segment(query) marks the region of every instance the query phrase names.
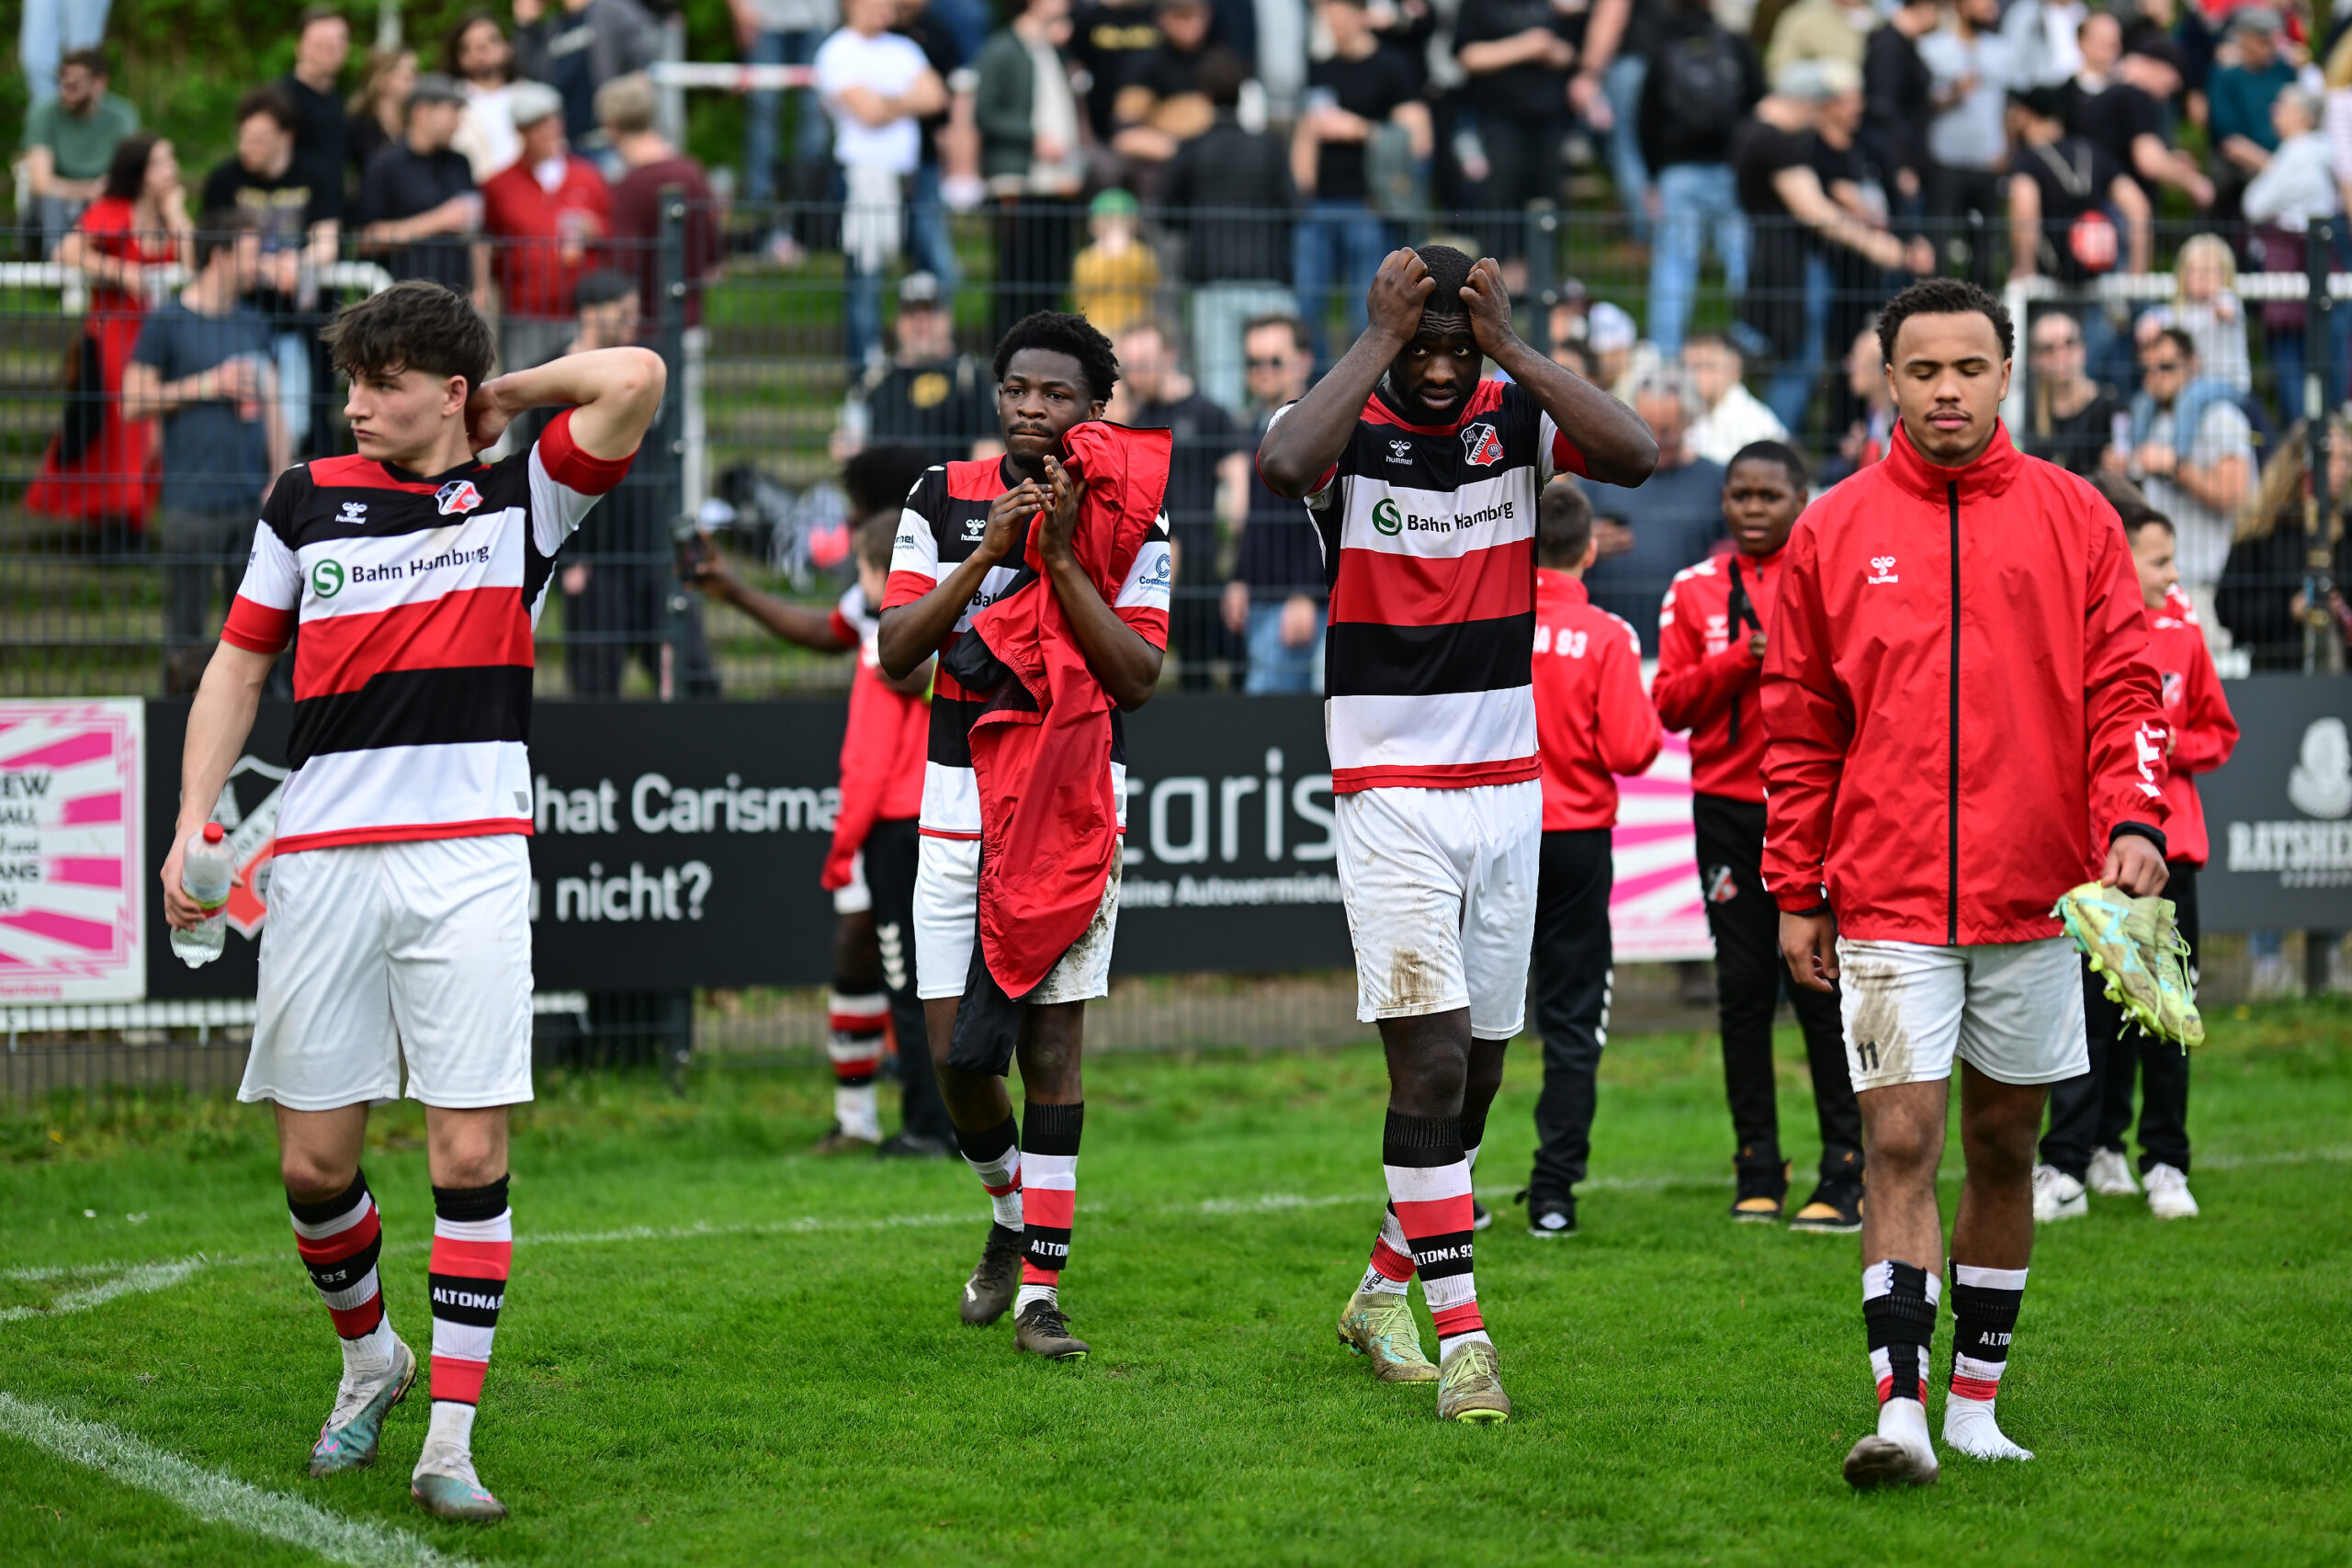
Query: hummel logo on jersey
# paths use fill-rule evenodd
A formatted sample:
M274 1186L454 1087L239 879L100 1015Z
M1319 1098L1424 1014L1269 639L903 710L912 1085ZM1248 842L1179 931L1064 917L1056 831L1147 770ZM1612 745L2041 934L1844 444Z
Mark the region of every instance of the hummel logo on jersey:
M351 524L365 524L368 503L353 501L341 503L341 511L337 522Z
M435 497L439 513L445 515L467 513L482 504L482 496L469 480L458 479L445 485L438 490Z
M1413 460L1413 443L1405 439L1393 439L1388 442L1388 461L1392 463L1408 464Z
M1873 557L1870 563L1873 572L1865 580L1870 584L1895 583L1900 581L1895 572L1896 558L1893 556Z
M984 515L966 519L962 536L963 542L979 542L985 537L987 519Z
M1473 466L1487 467L1500 463L1504 457L1504 449L1492 423L1479 423L1465 427L1461 433L1465 450L1466 460Z

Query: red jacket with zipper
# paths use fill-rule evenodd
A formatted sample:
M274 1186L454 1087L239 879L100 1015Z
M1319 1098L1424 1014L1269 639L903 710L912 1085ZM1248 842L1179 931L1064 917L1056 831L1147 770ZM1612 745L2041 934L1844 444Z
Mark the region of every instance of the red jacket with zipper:
M1614 827L1619 801L1616 775L1640 775L1654 762L1663 744L1659 719L1641 689L1639 637L1624 620L1590 604L1584 582L1566 572L1539 568L1535 575L1535 619L1532 677L1542 770L1543 828L1545 832Z
M1666 728L1689 731L1694 792L1752 803L1764 800L1762 771L1766 737L1757 694L1763 662L1749 652L1749 638L1769 623L1787 556L1786 547L1764 558L1720 553L1678 573L1660 610L1657 666L1651 693ZM1754 617L1735 627L1729 622L1736 571Z
M1886 459L1827 491L1803 516L1789 544L1761 680L1768 817L1763 878L1783 911L1804 912L1828 901L1846 937L1948 945L2017 942L2058 935L2051 907L2070 887L2096 875L2117 830L2142 831L2162 849L2164 714L2134 570L2116 513L2085 480L2017 452L2000 426L1982 457L1962 468L1925 462L1899 426Z
M2228 706L2213 661L2188 597L2175 589L2163 608L2146 612L2150 656L2160 676L2165 713L2175 743L2166 762L2164 788L2168 858L2202 868L2209 857L2209 840L2194 775L2218 769L2229 761L2241 732Z

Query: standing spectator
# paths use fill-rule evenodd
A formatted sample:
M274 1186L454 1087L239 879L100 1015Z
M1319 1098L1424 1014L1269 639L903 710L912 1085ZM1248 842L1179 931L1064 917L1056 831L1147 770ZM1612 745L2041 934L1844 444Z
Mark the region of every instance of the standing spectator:
M310 4L300 12L293 67L278 84L290 104L294 118L293 163L303 180L319 189L334 188L339 216L347 176L347 107L340 89L340 77L348 59L351 38L347 18L331 4Z
M251 302L271 323L283 420L295 454L306 451L318 404L313 399L316 316L322 304L316 274L337 257L344 194L340 167L328 183L318 183L295 161L297 113L282 84L249 91L237 106L235 154L210 173L202 187L201 209L208 210L233 208L252 214L262 240L261 280Z
M94 525L102 547L121 547L142 525L154 497L149 465L152 423L128 418L119 401L124 374L160 279L153 269L184 261L190 227L172 143L151 134L136 133L119 142L101 196L85 209L74 230L58 246L59 265L83 273L93 285L89 310L74 344L65 429L49 445L40 471L24 495L24 509L34 516Z
M1139 205L1131 192L1115 187L1100 192L1091 204L1089 224L1092 243L1079 253L1071 265L1072 307L1099 331L1114 338L1154 311L1162 279L1156 253L1139 235Z
M1709 333L1684 340L1680 362L1702 407L1685 436L1686 446L1700 458L1726 465L1736 452L1754 442L1785 440L1786 431L1777 416L1743 384L1743 360L1737 349L1722 336Z
M478 310L488 310L488 246L480 240L483 205L466 159L450 146L466 100L454 81L436 73L421 75L407 102L403 138L382 150L367 168L353 219L361 252L379 255L396 280L425 278L471 298Z
M930 463L967 460L982 456L981 445L994 443L999 434L994 380L989 367L972 355L957 353L952 315L938 279L927 272L909 272L899 282L895 356L871 366L850 395L858 411L846 424L864 426L856 445L886 444L915 449Z
M25 178L37 207L33 216L40 231L43 255L51 254L87 205L100 196L116 147L140 127L137 107L107 91L108 74L104 53L94 48L74 50L58 67L55 96L36 101L27 113L23 141Z
M917 117L919 146L917 165L908 189L907 241L914 267L932 272L952 296L961 273L948 223L944 191L943 158L949 147L962 146L958 155L976 167L977 143L972 121L977 72L967 68L957 39L961 18L952 22L932 0L896 0L894 31L916 43L930 67L947 88L947 101L935 110ZM948 14L967 0L949 0Z
M1242 498L1250 460L1240 427L1224 404L1203 394L1181 370L1168 333L1154 321L1135 326L1115 344L1121 374L1109 418L1137 429L1169 429L1173 434L1171 463L1164 503L1174 560L1175 591L1170 608L1170 642L1185 689L1206 689L1215 666L1230 661L1233 652L1219 619L1218 515L1221 500L1230 503Z
M1200 76L1216 112L1209 129L1182 145L1167 171L1165 194L1170 223L1185 234L1185 279L1191 293L1194 363L1204 392L1228 411L1244 407L1240 327L1253 315L1284 313L1293 307L1291 221L1298 200L1285 146L1273 133L1245 130L1236 113L1245 70L1237 57L1219 51L1204 63Z
M1989 285L1996 271L1992 243L2003 205L2002 177L2010 162L2006 105L2016 76L2009 41L1999 33L1999 0L1957 0L1950 28L1921 38L1917 51L1934 78L1928 103L1934 112L1926 134L1929 165L1926 192L1927 213L1944 226L1946 253L1963 260L1969 276Z
M1866 0L1798 0L1781 14L1772 27L1765 61L1775 78L1784 67L1803 62L1832 61L1853 68L1859 75L1864 62L1868 37L1877 25L1877 13Z
M1562 172L1559 151L1567 128L1568 103L1563 77L1577 54L1556 11L1544 0L1464 0L1453 31L1454 59L1471 81L1465 91L1476 108L1480 136L1489 165L1480 201L1492 225L1484 243L1504 264L1506 287L1515 294L1525 288L1525 223L1519 216L1531 201L1556 197Z
M1691 381L1678 369L1664 369L1645 378L1632 400L1634 411L1649 427L1657 442L1658 464L1649 479L1635 491L1585 480L1592 505L1597 558L1584 578L1593 604L1626 620L1637 631L1645 658L1657 656L1657 607L1679 570L1706 557L1723 536L1724 465L1700 457L1688 446L1687 432L1703 408Z
M2215 593L2235 532L2238 511L2253 492L2256 468L2252 427L2225 385L2201 378L2194 343L2185 331L2166 327L2141 351L2143 390L2131 402L2131 450L2110 455L2108 460L2141 486L2150 505L2171 519L2175 525L2181 591L2188 593L2211 639L2221 624L2215 613Z
M1884 459L1889 451L1895 415L1885 369L1883 349L1873 324L1857 333L1841 366L1847 377L1847 392L1858 409L1841 439L1837 455L1824 465L1823 479L1825 489Z
M104 40L111 0L23 0L19 28L19 59L31 105L46 104L60 95L63 56L71 52L96 49Z
M2061 86L2081 68L2078 33L2088 9L2080 0L2016 0L2000 18L1999 26L2012 62L2014 90Z
M2134 335L2141 345L2148 344L2164 327L2177 326L2188 333L2195 345L2203 378L2222 382L2241 398L2252 389L2252 369L2246 333L2247 312L2236 291L2235 256L2227 241L2213 233L2198 233L2183 242L2174 260L2175 298L2145 311L2134 324Z
M1227 630L1245 639L1248 663L1243 690L1249 694L1320 692L1328 596L1321 543L1306 508L1272 491L1251 463L1246 475L1248 498L1238 527L1233 574L1224 587L1223 615ZM1249 388L1255 415L1250 449L1261 439L1277 412L1306 393L1316 357L1305 323L1295 316L1262 316L1249 322L1244 336Z
M2028 386L2030 412L2020 445L2027 452L2086 478L2100 470L2103 455L2115 440L2117 420L2124 415L2123 406L2113 391L2087 376L2084 333L2073 316L2062 310L2052 310L2032 321L2028 335L2030 372Z
M1202 72L1212 56L1233 57L1211 39L1213 18L1208 0L1156 0L1154 19L1160 38L1157 45L1132 62L1128 74L1114 101L1112 147L1148 186L1152 174L1167 164L1183 142L1203 133L1214 118L1215 106Z
M824 163L828 130L819 95L811 88L783 90L759 89L750 94L745 121L743 199L755 209L776 199L780 118L788 96L793 112L791 163L805 167ZM840 25L838 0L729 0L729 8L745 63L756 65L810 65L819 47ZM772 228L771 249L781 240L789 245L787 228L780 222ZM779 259L790 259L793 250L786 248Z
M881 296L885 273L903 245L905 181L916 172L922 147L918 118L947 107L946 88L914 41L889 30L895 17L895 0L846 0L843 27L820 46L816 64L818 88L835 126L834 154L846 180L842 241L847 280L845 338L850 363L858 367L881 355Z
M704 285L724 260L716 202L701 164L682 152L654 128L657 104L650 81L637 72L607 81L595 96L603 139L626 172L612 190L613 263L638 276L642 317L647 328L662 331L668 319L661 293L663 191L673 188L685 209L681 229L684 292L677 298L681 311L683 373L671 389L681 398L684 510L696 513L707 491L704 389L708 337L703 323Z
M2152 63L2166 73L2171 69L2136 55L2125 65L2121 26L2112 13L2096 11L2084 19L2077 36L2082 66L2066 85L2065 128L2102 147L2115 162L2131 171L2153 203L2161 185L2178 188L2200 208L2211 205L2214 186L2198 168L2195 158L2172 147L2167 140L2168 118L2165 104L2132 78Z
M2264 271L2301 274L2305 269L2305 236L2312 220L2338 217L2342 209L2328 140L2320 128L2325 107L2322 94L2292 84L2274 97L2270 116L2279 141L2268 161L2244 188L2241 209L2247 223L2257 227ZM2304 419L2307 310L2302 299L2267 300L2262 307L2264 330L2282 419L2292 422ZM2345 353L2351 341L2330 317L2334 341L2332 385L2322 394L2330 405L2341 395L2346 372Z
M1119 94L1130 84L1144 59L1160 47L1162 38L1148 0L1082 0L1073 7L1069 53L1087 79L1085 107L1094 141L1108 151L1117 131L1116 106Z
M353 174L364 179L366 169L376 154L403 136L406 105L418 79L418 59L413 51L371 49L357 88L351 97L345 134L345 148Z
M1652 243L1651 209L1655 196L1638 137L1638 107L1645 89L1648 61L1665 0L1595 0L1566 94L1568 110L1606 139L1606 151L1618 201L1627 219L1629 238L1639 246Z
M1029 0L1007 28L992 35L981 50L974 114L980 139L980 172L994 202L998 282L994 332L999 338L1016 321L1035 310L1054 309L1070 268L1071 224L1068 205L1081 188L1085 169L1078 102L1061 49L1070 36L1069 0ZM1113 324L1096 320L1098 330L1114 332Z
M2303 668L2306 631L2304 585L2307 580L2313 491L2310 483L2308 425L2291 427L2275 447L2254 496L2239 513L2214 604L2232 648L2246 651L2256 673L2299 673ZM2352 582L2352 538L2344 526L2343 500L2352 480L2352 420L2338 412L2332 423L2329 463L2330 493L2338 502L2326 525L2330 574L2336 588L2330 605L2337 642L2352 637L2352 615L2346 615L2342 587Z
M1941 11L1938 0L1904 0L1866 40L1863 72L1865 109L1860 141L1866 161L1882 172L1894 213L1914 218L1923 209L1929 161L1920 107L1930 100L1934 78L1920 53L1919 41L1935 28Z
M2063 96L2058 88L2039 87L2012 98L2018 132L2018 172L2007 186L2011 232L2011 276L2023 278L2041 272L2076 285L2118 266L2133 275L2148 270L2153 246L2151 211L2146 196L2126 170L2088 140L2064 132Z
M459 82L468 102L453 145L467 156L478 185L483 185L523 154L518 127L513 117L512 97L516 80L514 51L497 17L479 9L464 16L450 34L446 47L444 70Z
M2215 155L2215 219L2224 221L2237 219L2245 185L2267 164L2280 138L2271 118L2271 105L2280 92L2296 82L2296 68L2281 53L2278 39L2283 27L2278 11L2259 4L2236 10L2226 31L2237 51L2236 63L2216 67L2209 83L2209 138Z
M1650 269L1649 335L1662 356L1677 357L1698 283L1703 241L1711 236L1732 297L1745 290L1747 266L1747 228L1738 202L1728 152L1734 133L1763 95L1765 82L1754 49L1714 20L1705 0L1669 0L1647 65L1638 114L1642 155L1657 184L1659 215Z
M1434 142L1428 106L1416 97L1411 65L1371 30L1365 0L1321 0L1317 10L1334 46L1332 55L1308 66L1306 98L1292 140L1292 175L1307 204L1295 235L1295 277L1300 309L1318 358L1328 358L1324 334L1335 288L1345 309L1351 341L1366 325L1365 294L1394 238L1388 224L1371 209L1367 160L1375 139L1404 137L1416 162L1428 159Z
M2324 126L2333 154L2333 168L2346 211L2352 211L2352 28L2348 28L2328 52L2323 79L2325 90Z
M512 88L509 109L520 134L520 156L482 185L483 231L496 244L492 258L502 302L501 368L506 372L533 368L560 355L576 329L576 288L594 246L611 228L611 193L594 164L569 152L563 133L560 96L541 83L523 82Z
M606 84L643 70L660 55L660 29L637 0L559 0L552 10L548 0L513 0L514 63L524 76L554 86L563 97L566 133L572 145L605 164L607 130L596 99Z
M205 214L193 241L198 276L176 298L167 299L147 316L124 376L123 402L126 418L161 420L162 479L156 529L164 556L165 691L174 695L194 693L210 652L209 630L220 624L212 604L212 585L220 581L223 612L243 571L259 504L290 456L277 402L269 322L243 301L258 280L262 246L251 214L232 209Z

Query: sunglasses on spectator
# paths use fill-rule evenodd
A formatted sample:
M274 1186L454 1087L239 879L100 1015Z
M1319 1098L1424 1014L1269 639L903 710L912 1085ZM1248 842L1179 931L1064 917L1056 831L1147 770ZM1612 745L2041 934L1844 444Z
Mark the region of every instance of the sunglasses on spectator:
M1268 369L1283 368L1285 363L1284 359L1279 355L1273 356L1250 356L1246 359L1247 368L1252 370L1263 368Z

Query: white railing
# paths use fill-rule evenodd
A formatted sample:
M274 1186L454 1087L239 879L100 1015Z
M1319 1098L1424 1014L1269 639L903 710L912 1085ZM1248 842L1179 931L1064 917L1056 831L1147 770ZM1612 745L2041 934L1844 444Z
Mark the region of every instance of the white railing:
M53 261L0 263L0 288L26 289L52 289L59 292L61 313L80 314L87 309L89 278L85 273ZM336 289L364 289L369 296L390 288L394 280L381 265L364 261L338 261L321 270L319 276L321 287ZM187 269L175 264L162 268L159 288L165 291L182 286L190 276Z

